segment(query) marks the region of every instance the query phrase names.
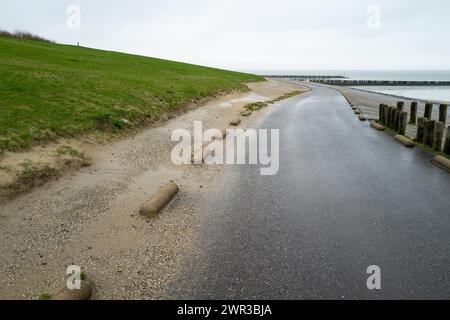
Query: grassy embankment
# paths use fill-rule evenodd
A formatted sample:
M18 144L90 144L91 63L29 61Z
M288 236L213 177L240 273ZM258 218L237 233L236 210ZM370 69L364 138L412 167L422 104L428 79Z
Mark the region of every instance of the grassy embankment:
M0 155L6 151L19 151L35 145L53 141L60 137L73 137L92 132L116 132L131 127L138 127L155 121L170 113L182 111L187 105L221 93L233 90L246 90L245 82L264 81L262 77L145 57L31 40L15 39L0 36Z

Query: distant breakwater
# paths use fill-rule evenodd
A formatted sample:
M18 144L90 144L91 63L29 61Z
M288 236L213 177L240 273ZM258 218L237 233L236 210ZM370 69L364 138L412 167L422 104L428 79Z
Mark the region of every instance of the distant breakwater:
M303 76L273 76L273 78L285 78L294 79L299 81L315 83L320 84L330 85L345 86L450 86L450 81L446 80L429 81L403 80L357 80L349 79L344 77L340 78L324 76L315 76L311 77Z
M293 79L301 81L305 81L310 80L310 81L314 80L327 79L348 79L347 77L339 75L263 75L263 77L270 78L292 79Z

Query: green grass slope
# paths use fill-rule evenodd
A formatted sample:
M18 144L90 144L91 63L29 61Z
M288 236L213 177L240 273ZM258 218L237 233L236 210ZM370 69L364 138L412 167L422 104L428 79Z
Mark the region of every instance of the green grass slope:
M0 155L4 150L15 151L26 148L34 144L53 140L59 137L70 137L89 132L119 130L124 128L127 120L137 126L156 120L164 113L176 111L190 103L219 93L237 89L246 89L244 82L263 81L262 77L139 56L29 40L20 40L0 37Z

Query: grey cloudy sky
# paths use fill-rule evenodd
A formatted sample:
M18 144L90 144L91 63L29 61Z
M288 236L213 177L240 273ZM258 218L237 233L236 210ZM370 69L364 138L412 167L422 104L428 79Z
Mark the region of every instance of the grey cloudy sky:
M446 0L308 0L147 0L94 0L43 0L39 1L21 0L2 0L0 4L0 28L9 30L20 29L30 31L63 43L74 44L79 41L84 46L139 54L192 63L239 70L320 69L405 69L450 68L450 30L449 25L450 1ZM81 28L73 30L67 27L67 8L71 5L77 5L81 10ZM377 5L381 10L380 29L373 28L377 22L375 11L367 11L370 5Z

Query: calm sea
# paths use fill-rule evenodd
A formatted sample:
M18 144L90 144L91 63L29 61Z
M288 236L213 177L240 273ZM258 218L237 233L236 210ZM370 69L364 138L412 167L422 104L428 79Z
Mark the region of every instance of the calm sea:
M342 76L357 80L412 80L419 81L446 80L450 81L450 70L361 70L288 70L268 70L264 71L260 70L252 70L253 73L269 75L319 75ZM357 88L370 91L406 97L416 99L429 100L433 100L445 102L450 102L450 86L446 87L434 87L436 86L426 87L422 86L418 87L384 86L358 86Z

